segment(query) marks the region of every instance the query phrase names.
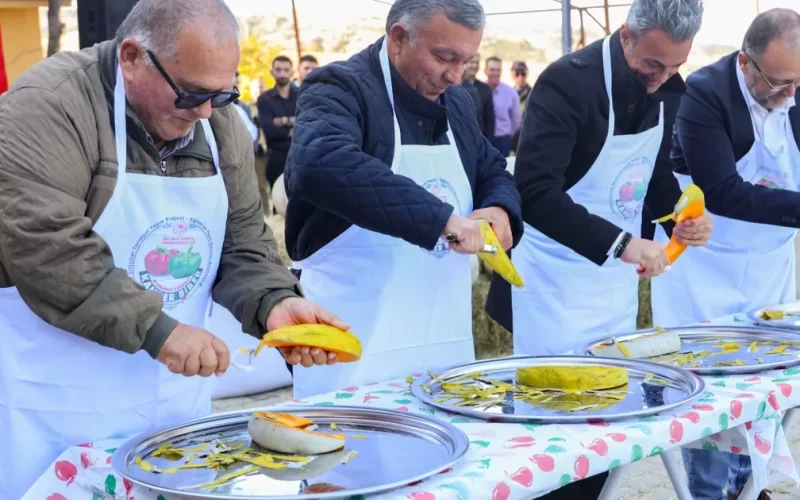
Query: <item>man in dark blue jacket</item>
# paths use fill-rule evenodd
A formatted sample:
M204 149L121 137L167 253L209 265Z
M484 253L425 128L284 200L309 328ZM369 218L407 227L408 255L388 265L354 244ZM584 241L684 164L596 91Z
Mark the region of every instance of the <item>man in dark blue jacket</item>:
M350 324L364 346L360 362L315 368L310 375L295 375L295 398L474 360L471 330L471 288L470 255L485 249L477 219L488 220L506 250L519 240L523 231L519 196L512 176L505 171L506 161L481 135L472 98L459 84L465 64L476 55L486 18L479 0L398 0L391 6L386 25L386 36L346 62L332 64L312 73L303 86L298 103L296 127L286 169L287 205L286 246L309 299L328 307Z
M795 92L800 83L800 14L790 9L774 9L758 15L747 31L742 49L691 75L677 115L672 155L678 180L683 187L693 182L704 191L707 209L712 213L715 228L706 247L694 248L682 255L669 272L652 281L654 323L664 326L678 326L796 299L795 256L794 242L800 222L800 111L795 104ZM729 497L735 498L749 475L750 463L748 456L723 455L702 450L683 449L684 457L693 497L714 500L720 499L727 482Z

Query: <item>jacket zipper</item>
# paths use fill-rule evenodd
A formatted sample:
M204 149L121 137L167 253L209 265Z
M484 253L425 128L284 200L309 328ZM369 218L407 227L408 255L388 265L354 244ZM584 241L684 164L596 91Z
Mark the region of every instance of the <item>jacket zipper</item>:
M161 161L160 164L161 164L161 168L162 172L166 173L166 161Z

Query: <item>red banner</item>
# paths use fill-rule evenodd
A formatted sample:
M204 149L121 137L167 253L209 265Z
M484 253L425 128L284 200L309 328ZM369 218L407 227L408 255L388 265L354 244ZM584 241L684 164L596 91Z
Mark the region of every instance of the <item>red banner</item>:
M8 90L8 80L6 72L4 57L2 38L2 29L0 29L0 95Z

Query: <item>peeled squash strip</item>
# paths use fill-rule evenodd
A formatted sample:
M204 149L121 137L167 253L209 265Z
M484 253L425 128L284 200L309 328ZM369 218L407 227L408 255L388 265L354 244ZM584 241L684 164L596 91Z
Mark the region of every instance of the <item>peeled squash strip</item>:
M514 286L521 288L524 286L524 282L510 259L501 245L496 235L488 222L481 220L479 222L485 245L491 245L497 247L497 253L493 255L489 253L482 252L478 253L478 257L482 259L489 267Z
M621 402L625 398L612 398L594 394L573 393L559 395L541 400L532 399L526 401L529 405L553 411L574 411L580 409L584 411L600 411L611 407ZM614 390L626 391L628 386L623 386Z
M624 386L628 381L628 373L625 368L590 365L585 366L581 365L570 366L560 365L544 365L535 367L523 368L516 370L516 382L533 388L548 389L558 389L568 391L599 391Z
M358 337L351 333L329 325L313 324L302 324L289 326L273 330L265 334L255 352L256 356L263 347L286 347L303 346L316 347L327 351L336 353L339 362L351 362L359 360L362 354L362 347Z
M600 357L641 359L654 357L681 351L681 339L677 333L669 331L662 331L637 335L632 338L601 346L591 349L592 354ZM620 343L630 356L626 356L619 347Z
M277 452L295 455L314 455L328 453L340 449L345 445L346 437L342 434L335 434L310 431L305 428L312 424L310 420L286 414L263 412L256 412L251 416L248 426L248 432L253 441L263 448Z

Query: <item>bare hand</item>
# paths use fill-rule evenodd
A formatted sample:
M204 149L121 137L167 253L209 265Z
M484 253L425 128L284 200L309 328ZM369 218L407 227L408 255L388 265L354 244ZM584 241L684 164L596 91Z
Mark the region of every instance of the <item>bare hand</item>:
M157 355L157 360L167 366L171 372L188 376L199 375L205 377L215 374L219 376L225 373L230 363L230 354L225 343L206 330L179 323L167 338Z
M479 224L474 220L456 215L451 215L444 230L444 235L452 235L456 240L449 243L450 248L456 252L462 254L475 254L484 250L484 241L481 233Z
M279 127L283 125L283 118L281 117L276 117L272 120L274 126Z
M292 116L288 118L288 122L289 126L294 127L296 123L296 117L294 116Z
M333 314L320 306L305 299L291 297L278 302L269 313L265 322L268 331L287 326L302 324L327 324L343 330L349 330L349 326ZM314 365L332 365L338 361L336 354L315 347L302 346L298 347L283 347L279 348L286 362L292 365L300 365L307 367Z
M499 207L489 207L487 208L475 210L468 218L474 220L484 220L490 224L498 239L502 247L507 250L513 245L513 235L510 227L510 223L508 215L506 211Z
M703 215L694 219L690 219L676 225L673 231L676 237L677 241L687 246L704 246L708 241L713 228L712 217L707 211Z
M665 246L646 239L634 238L630 242L620 258L624 262L637 265L637 271L639 275L647 278L651 278L662 274L669 262L665 252Z

